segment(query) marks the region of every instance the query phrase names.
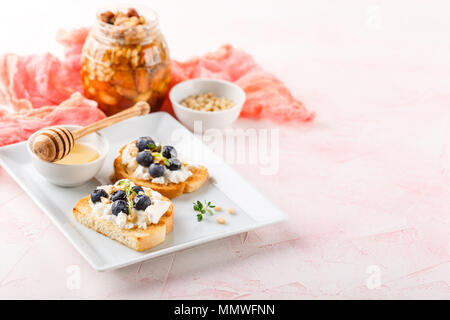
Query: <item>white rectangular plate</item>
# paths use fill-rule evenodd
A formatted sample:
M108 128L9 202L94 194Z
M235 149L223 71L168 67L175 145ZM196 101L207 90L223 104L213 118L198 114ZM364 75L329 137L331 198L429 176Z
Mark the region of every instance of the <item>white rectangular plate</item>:
M95 270L103 271L115 269L207 242L285 220L287 216L255 189L189 131L167 113L157 112L145 116L132 118L100 131L110 141L110 150L104 166L96 178L81 186L73 188L63 188L50 184L35 170L30 161L25 142L0 148L0 163L50 218ZM202 163L208 168L211 177L207 183L194 193L184 194L174 200L174 230L168 234L164 243L144 252L137 252L89 229L75 221L72 215L72 208L79 199L89 194L97 185L110 183L109 177L113 172L113 161L121 147L140 136L152 136L155 141L176 146L179 152L195 163ZM208 200L224 208L231 207L235 208L235 215L226 215L227 222L224 226L216 223L214 217L209 216L201 222L197 222L196 215L192 208L192 203L197 200Z

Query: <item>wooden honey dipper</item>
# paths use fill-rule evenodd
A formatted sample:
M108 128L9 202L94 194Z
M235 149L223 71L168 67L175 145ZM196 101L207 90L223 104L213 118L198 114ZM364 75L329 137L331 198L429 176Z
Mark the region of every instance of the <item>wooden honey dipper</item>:
M107 118L98 121L87 126L74 131L61 127L56 127L45 129L36 136L33 143L33 152L41 159L45 161L52 162L59 160L67 156L74 146L76 140L84 136L97 131L134 116L144 115L150 112L150 105L146 102L140 101L133 106L125 110Z

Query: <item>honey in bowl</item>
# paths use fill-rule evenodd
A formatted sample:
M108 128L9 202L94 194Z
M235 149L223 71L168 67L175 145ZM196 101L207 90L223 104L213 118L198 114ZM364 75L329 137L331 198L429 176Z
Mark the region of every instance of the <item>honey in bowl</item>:
M80 143L75 143L73 148L68 155L60 160L53 162L59 164L72 165L89 163L99 158L99 153L92 147L86 144Z

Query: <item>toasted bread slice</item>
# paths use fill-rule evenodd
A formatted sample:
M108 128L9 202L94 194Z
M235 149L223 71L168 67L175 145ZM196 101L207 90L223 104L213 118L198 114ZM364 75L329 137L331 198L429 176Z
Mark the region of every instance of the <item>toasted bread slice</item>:
M140 179L132 176L132 174L122 162L122 153L126 146L125 146L120 149L119 155L114 162L115 175L113 181L114 182L121 179L128 179L138 185L152 189L171 199L176 197L185 192L193 192L200 188L207 180L209 176L208 170L204 166L200 166L190 169L193 174L183 182L179 183L174 183L160 184L154 183L148 180Z
M158 224L149 224L146 229L123 229L109 221L104 220L97 217L91 213L91 208L89 204L90 196L86 196L78 201L73 209L73 215L76 220L82 224L92 229L137 251L145 251L165 241L166 236L173 228L173 204L171 204L168 210L160 219Z

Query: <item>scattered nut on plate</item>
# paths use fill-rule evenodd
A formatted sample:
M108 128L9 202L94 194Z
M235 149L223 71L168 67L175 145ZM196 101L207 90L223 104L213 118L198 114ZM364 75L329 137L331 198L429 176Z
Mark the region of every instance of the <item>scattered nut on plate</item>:
M214 209L216 211L220 211L223 209L219 206L215 206Z
M196 95L192 95L188 97L181 102L181 105L194 110L212 112L216 111L220 111L232 108L234 105L233 101L227 98L223 97L217 97L214 93L210 92L208 93Z
M234 210L232 207L228 207L230 208L227 208L227 212L230 214L234 214L235 211Z
M222 217L220 216L216 218L217 223L221 224L225 224L226 222L226 220Z

